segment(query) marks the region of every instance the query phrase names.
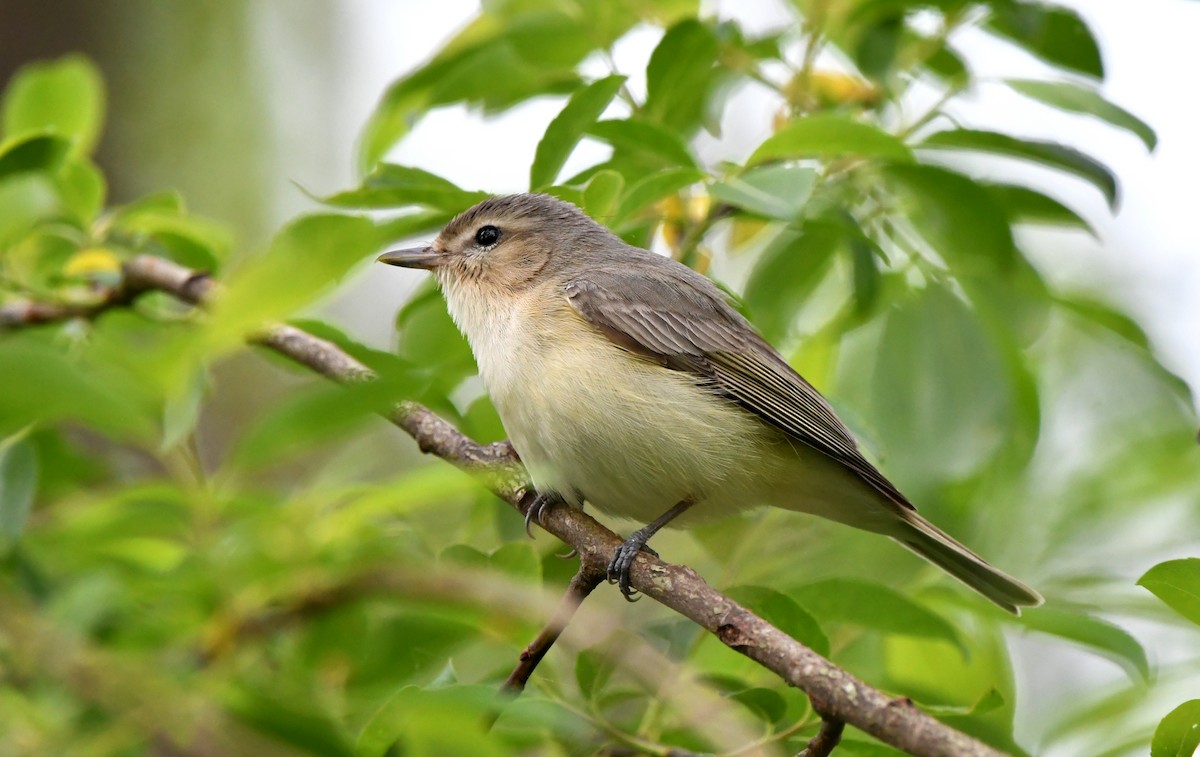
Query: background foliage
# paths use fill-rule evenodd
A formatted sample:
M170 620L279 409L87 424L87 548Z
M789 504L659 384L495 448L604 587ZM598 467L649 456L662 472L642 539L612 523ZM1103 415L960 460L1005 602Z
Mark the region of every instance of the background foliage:
M1195 548L1197 457L1189 389L1159 363L1137 321L1111 304L1047 280L1018 232L1031 223L1091 232L1091 222L1038 186L981 179L974 156L996 156L1074 176L1116 208L1119 179L1094 155L946 117L946 104L979 91L969 49L955 47L958 31L976 27L1045 61L1045 78L1007 80L1007 87L1048 107L1103 121L1155 149L1153 129L1102 95L1103 57L1087 25L1070 9L1029 2L796 1L794 24L758 37L683 0L491 2L428 62L393 83L364 128L358 158L362 182L324 198L325 210L295 219L257 252L238 248L224 225L189 213L181 196L166 191L113 207L92 155L105 113L104 82L83 57L29 64L5 89L0 150L0 306L39 300L91 307L118 281L121 260L146 251L219 275L229 292L202 316L158 295L99 315L0 334L0 738L12 754L131 754L182 744L197 753L434 754L591 754L613 743L650 754L672 745L700 751L794 753L817 724L804 698L667 612L601 592L546 662L529 691L488 729L494 691L573 570L547 537L524 541L518 517L446 465L396 453L374 411L399 396L422 400L483 442L504 436L465 345L428 282L398 312L395 354L360 346L314 310L346 274L388 244L433 231L494 188L463 188L427 171L387 160L420 118L456 103L496 114L546 96L566 97L531 158L529 187L573 201L632 243L657 248L714 277L793 364L828 396L883 468L933 520L1047 595L1047 606L1013 620L878 538L788 513L761 512L665 538L658 548L874 685L908 696L952 724L1012 753L1129 754L1191 754L1200 705L1180 688L1198 665L1175 639L1195 640L1200 562L1191 558L1150 565ZM338 342L382 375L379 385L335 388L265 355L237 381L213 380L229 362L246 361L243 334L282 318ZM742 88L766 88L779 102L772 136L729 163L702 160L698 149ZM1077 647L1123 668L1125 685L1093 692L1067 674L1047 690L1022 689L1013 661L1052 659ZM605 66L618 39L650 25L663 33L643 72ZM582 141L611 147L603 161L571 174L568 160ZM229 393L249 396L256 412L228 419L210 408ZM852 733L845 754L892 753Z

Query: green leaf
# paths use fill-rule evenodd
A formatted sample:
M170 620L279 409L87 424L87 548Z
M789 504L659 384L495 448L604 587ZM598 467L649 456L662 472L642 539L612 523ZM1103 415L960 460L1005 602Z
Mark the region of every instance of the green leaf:
M478 757L503 757L510 753L495 733L489 734L489 724L496 719L496 693L485 686L452 685L441 688L402 687L369 718L358 739L354 752L359 757L383 757L394 754L418 756L449 755L472 755Z
M1181 615L1200 626L1200 558L1186 558L1159 563L1146 572L1137 583L1150 591L1161 600Z
M1200 699L1195 699L1184 703L1172 710L1160 723L1156 729L1151 744L1151 757L1191 757L1200 746Z
M478 371L469 345L449 315L444 298L431 278L419 288L397 315L399 335L397 354L411 365L425 383L413 398L445 407L448 396L463 379Z
M1005 702L1003 695L995 688L989 690L974 703L969 705L932 705L924 704L919 708L927 713L939 718L954 717L960 717L985 714L1003 706Z
M1072 612L1042 607L1027 610L1017 622L1030 629L1067 639L1089 647L1122 666L1134 681L1147 682L1150 677L1150 670L1144 649L1137 640L1127 632L1115 625L1079 612Z
M330 757L350 757L355 754L341 728L325 713L319 710L315 701L304 698L286 698L275 692L260 692L241 688L227 695L226 707L239 721L291 747L297 753L319 755Z
M1087 221L1073 210L1056 200L1036 190L1021 186L1006 184L983 184L995 202L1005 211L1011 223L1031 223L1071 227L1083 230L1096 238L1096 232Z
M1012 268L1016 252L1011 231L1006 216L987 191L973 180L955 172L929 165L889 166L883 174L893 190L904 200L904 207L911 222L942 258L960 275L985 274L989 275Z
M90 160L80 158L66 162L56 177L58 193L64 204L74 215L76 221L82 226L89 226L103 210L107 187L104 175Z
M890 471L912 486L963 478L975 471L1003 446L1012 412L1011 390L1006 380L1003 356L976 313L947 289L932 285L888 312L871 381L870 399L875 430Z
M1060 6L1021 0L1007 0L990 4L992 14L987 23L988 28L1045 61L1057 66L1103 79L1104 69L1098 44L1087 25L1076 12Z
M729 694L729 698L740 703L767 723L776 723L783 719L787 710L787 703L779 693L771 689L760 687L752 687Z
M486 7L484 15L469 24L444 46L436 58L390 85L367 123L360 141L359 168L364 173L371 171L393 145L403 138L424 115L439 106L464 101L493 113L539 94L568 94L578 86L579 78L573 67L595 47L606 43L579 19L565 13L540 9L534 12L507 14L502 20L491 16Z
M541 561L531 545L526 542L510 542L496 549L489 557L489 565L494 572L507 575L524 583L532 585L540 585L542 577Z
M647 84L647 97L641 112L648 119L680 133L688 133L700 123L714 76L713 67L717 60L718 42L711 28L696 19L687 19L670 28L653 51L646 70Z
M230 458L243 470L252 470L265 464L285 461L321 445L338 441L358 428L375 413L385 411L405 395L397 393L394 386L383 382L367 381L342 386L322 383L274 405L260 421L250 425Z
M247 263L230 279L228 288L213 306L209 327L205 333L206 342L211 348L218 349L240 343L246 334L271 320L282 318L311 303L315 298L331 289L349 269L377 250L381 242L377 228L369 219L345 215L315 214L296 219L278 233L265 254Z
M799 233L789 230L782 232L764 251L751 273L743 295L743 300L753 321L768 341L777 342L786 336L806 295L812 291L828 271L841 237L831 225L810 223L805 225Z
M189 436L195 429L208 386L208 379L205 371L197 369L192 375L185 385L174 392L168 397L164 407L162 424L163 430L159 450L164 452L172 449Z
M102 125L105 95L102 77L94 65L83 56L73 55L55 61L29 64L20 70L10 84L3 101L3 133L10 139L32 134L54 134L68 141L76 155L91 154Z
M592 700L603 688L617 666L612 655L593 649L585 649L576 657L575 672L576 681L580 691L587 700Z
M771 160L797 158L854 156L909 163L914 159L910 148L897 138L872 125L836 113L820 113L791 121L761 144L749 158L748 164L752 165Z
M389 164L380 164L367 176L357 189L340 192L322 199L325 203L337 207L375 209L392 209L414 205L455 213L467 208L489 197L486 192L464 190L444 178L418 168Z
M632 185L621 200L614 215L614 225L618 225L648 206L666 196L703 180L708 174L696 169L679 168L660 172L646 177Z
M58 170L65 160L70 150L70 143L61 137L53 136L35 136L7 142L0 146L0 179L28 172L41 171L52 173Z
M828 656L830 652L829 641L816 619L806 610L789 597L769 588L753 586L742 586L732 588L725 592L727 596L763 618L767 621L823 656Z
M1086 180L1102 192L1111 208L1115 210L1118 203L1118 182L1113 172L1097 160L1075 149L1057 143L1022 139L991 131L962 129L938 132L929 136L918 147L922 149L944 149L980 151L1034 162L1072 174Z
M40 173L25 173L0 181L0 251L6 251L11 242L23 236L37 223L56 214L60 208L60 198L50 177Z
M583 208L589 216L601 223L607 224L612 218L625 183L623 178L618 172L611 170L603 170L596 173L588 183L583 192Z
M157 437L157 423L124 391L129 388L122 382L108 382L109 375L91 364L82 370L80 364L67 359L60 351L32 338L26 339L19 337L4 338L0 352L0 376L21 378L7 381L0 395L0 433L15 431L32 423L52 423L73 419L122 440L147 440Z
M953 644L966 654L966 648L955 627L939 615L890 588L867 580L833 578L806 584L787 592L815 616L825 621L840 621L887 633L941 639Z
M1132 133L1141 139L1148 150L1153 151L1157 143L1156 133L1149 125L1133 114L1108 100L1095 89L1068 82L1057 82L1023 79L1010 79L1005 82L1017 92L1051 106L1069 112L1090 115Z
M20 538L31 510L38 481L38 459L33 445L25 438L24 431L0 441L0 556Z
M625 81L624 76L609 76L591 84L572 95L563 110L551 121L537 147L535 157L530 170L530 191L539 191L554 182L571 153L582 138L587 128L595 122L609 105Z
M596 122L587 129L586 134L612 146L618 153L650 162L661 168L676 167L698 168L698 164L687 143L674 131L652 122L632 118L623 120L612 119Z
M713 198L758 215L785 221L797 221L803 211L816 183L817 173L813 169L790 165L770 165L749 170L741 175L729 178L710 187L710 194Z

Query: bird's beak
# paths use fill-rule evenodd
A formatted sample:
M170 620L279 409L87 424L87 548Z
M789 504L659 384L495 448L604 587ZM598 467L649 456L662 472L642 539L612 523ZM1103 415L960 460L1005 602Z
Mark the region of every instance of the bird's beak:
M377 262L398 266L421 269L434 269L442 265L445 261L446 255L429 246L390 251L378 256Z

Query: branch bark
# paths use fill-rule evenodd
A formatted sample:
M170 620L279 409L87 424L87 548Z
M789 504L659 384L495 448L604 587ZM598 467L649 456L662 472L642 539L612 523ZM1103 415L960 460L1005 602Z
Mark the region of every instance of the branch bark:
M756 661L809 696L815 711L829 722L850 724L896 748L921 757L999 757L1002 753L942 723L915 707L909 699L892 697L863 682L712 588L690 567L668 564L642 551L631 568L632 587L705 628L732 649ZM490 491L522 513L532 498L526 497L527 477L513 448L506 442L481 446L423 406L403 401L386 414L389 420L413 437L422 450L483 477ZM136 293L152 289L164 291L186 302L201 305L218 294L218 285L207 276L154 256L136 256L125 265L125 280L117 295L87 313L90 317L104 308L124 304ZM335 345L291 326L279 325L252 337L251 341L278 352L335 381L346 383L373 379L375 373ZM578 509L558 507L544 513L541 527L578 551L583 575L602 575L621 538ZM62 317L76 317L79 313L64 313ZM46 322L44 318L24 322Z

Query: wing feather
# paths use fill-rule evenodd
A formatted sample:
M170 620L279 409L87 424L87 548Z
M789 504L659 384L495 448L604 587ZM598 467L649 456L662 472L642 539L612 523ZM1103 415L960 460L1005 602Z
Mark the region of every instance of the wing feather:
M898 506L914 507L858 450L855 439L824 398L785 361L725 300L723 293L701 275L664 259L660 265L640 266L637 274L626 270L597 271L571 280L564 289L568 302L586 320L617 345L658 362L671 369L687 371L703 379L715 390L797 441L819 451L845 466Z

